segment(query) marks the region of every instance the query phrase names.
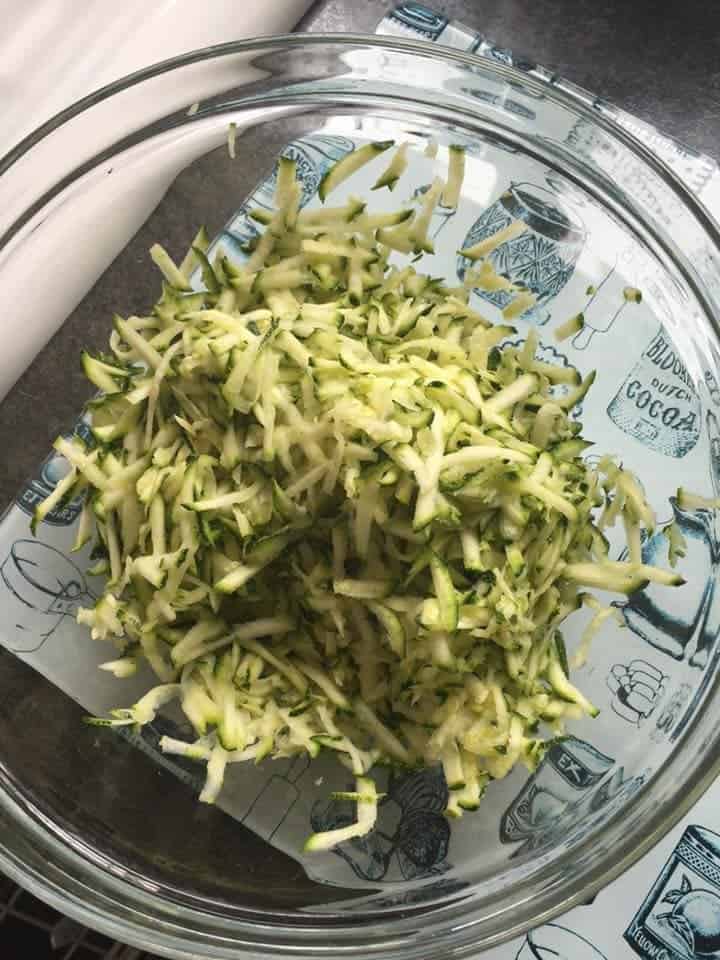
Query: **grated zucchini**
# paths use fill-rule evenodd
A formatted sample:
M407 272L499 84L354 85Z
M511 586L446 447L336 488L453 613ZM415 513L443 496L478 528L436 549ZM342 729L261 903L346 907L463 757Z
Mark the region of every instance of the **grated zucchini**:
M147 724L165 704L176 699L196 734L194 743L162 738L162 749L207 764L203 802L216 801L228 764L331 750L357 779L357 789L342 796L358 807L355 823L310 837L305 850L325 850L368 833L376 822L378 793L369 771L378 762L406 768L441 763L450 787L449 816L476 809L489 781L507 775L518 762L534 770L549 742L538 725L548 719L554 736L567 720L598 712L572 682L558 627L584 602L596 609L579 654L585 658L590 637L611 615L584 588L630 593L651 582L670 587L683 581L677 574L642 563L638 544L656 523L638 480L606 456L594 467L581 458L588 444L571 415L595 379L536 358L537 336L518 346L504 342L514 328L491 325L467 305L466 290L450 290L411 266L389 267L390 249L414 253L432 250L427 231L436 203L458 204L465 154L451 147L447 184L436 178L414 211L374 214L356 197L339 207L300 211L294 161L281 159L273 212L255 216L265 229L244 265L209 259L207 232L200 230L179 268L162 246L150 252L164 279L161 298L146 316L115 317L109 356L82 355L84 372L102 393L88 408L96 446L61 438L54 445L71 470L36 512L33 528L64 498L86 495L76 547L95 534L95 569L109 574L100 600L77 615L97 640L113 640L120 654L101 668L125 678L144 656L159 681L136 705L91 721L106 726ZM510 287L484 258L525 225L514 224L462 253L479 263L470 281L491 290ZM392 144L385 142L363 145L330 168L319 188L321 199ZM623 523L631 546L628 562L611 561L602 527ZM405 167L407 147L402 145L375 186L392 186ZM717 501L677 491L679 507L714 510ZM519 315L535 298L516 288L506 315ZM679 533L668 529L671 563L685 548ZM190 292L190 273L202 272L202 289ZM577 317L557 331L562 336L579 329Z

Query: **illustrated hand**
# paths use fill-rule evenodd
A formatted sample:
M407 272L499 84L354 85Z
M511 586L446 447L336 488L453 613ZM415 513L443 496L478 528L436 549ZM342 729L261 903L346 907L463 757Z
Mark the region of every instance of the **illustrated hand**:
M612 669L608 679L608 686L615 694L612 704L614 712L629 722L638 725L653 712L663 689L665 675L653 665L643 660L633 660L628 665L616 664Z

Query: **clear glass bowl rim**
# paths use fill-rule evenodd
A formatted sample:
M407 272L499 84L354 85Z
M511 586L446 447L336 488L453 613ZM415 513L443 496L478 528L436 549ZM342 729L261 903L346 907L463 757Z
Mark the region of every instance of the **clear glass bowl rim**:
M150 884L144 890L101 863L102 859L46 822L0 765L0 870L67 915L123 941L180 958L216 957L221 958L291 956L299 960L317 956L376 957L380 960L425 960L432 955L468 956L523 933L586 901L642 857L680 820L720 773L720 736L711 713L720 696L720 675L714 676L694 720L676 744L690 760L682 782L673 786L663 803L655 804L646 786L603 826L601 851L596 832L523 883L480 901L470 893L435 907L384 915L362 925L337 913L299 923L298 916L265 918L245 912L245 919L229 919L208 911L188 909L157 895ZM150 66L101 88L55 115L0 158L0 177L54 131L88 109L137 84L188 65L229 55L259 51L281 54L283 50L306 47L370 47L427 56L428 42L371 35L326 33L262 37L203 48ZM500 78L517 81L578 113L621 143L671 191L695 219L715 249L720 251L720 230L714 218L667 165L639 139L605 115L592 109L580 96L497 61L445 47L432 46L433 59L468 66L481 64ZM571 885L563 881L563 868L587 860L588 866ZM671 761L651 781L667 790L677 763ZM28 218L24 214L0 237L0 250ZM626 827L641 808L645 811L643 835ZM718 337L716 312L708 310L712 325ZM686 260L684 269L697 276ZM29 211L47 199L47 192Z

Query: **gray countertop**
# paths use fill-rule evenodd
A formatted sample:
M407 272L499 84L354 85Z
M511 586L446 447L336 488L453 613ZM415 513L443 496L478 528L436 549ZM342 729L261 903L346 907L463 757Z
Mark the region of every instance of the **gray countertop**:
M656 0L436 0L423 0L428 5L476 29L498 44L536 61L652 123L696 149L720 157L720 4L706 0L685 0L671 4ZM318 0L298 27L307 31L372 32L384 13L400 0Z
M667 7L655 0L440 0L434 5L448 15L485 34L490 39L536 61L652 123L696 149L720 158L720 4L699 0L688 0ZM100 346L107 339L107 319L120 304L139 310L141 305L128 304L129 275L135 276L132 249L127 249L86 298L0 406L0 511L34 470L56 434L70 426L90 391L76 361L82 345ZM315 32L373 32L381 17L397 0L318 0L298 28ZM143 251L160 235L169 240L168 230L179 225L163 222L162 233L156 235L152 216L133 241ZM180 194L185 220L199 214L191 209L192 190ZM137 291L139 297L149 298L150 287ZM183 235L191 228L185 223Z

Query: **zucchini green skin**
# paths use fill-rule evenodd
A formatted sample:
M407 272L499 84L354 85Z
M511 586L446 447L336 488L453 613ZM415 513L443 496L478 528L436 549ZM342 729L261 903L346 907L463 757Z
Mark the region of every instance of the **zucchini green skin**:
M358 148L345 156L334 164L324 175L318 187L318 196L323 203L329 194L354 173L394 145L393 140L368 143Z
M378 178L371 189L374 191L386 187L392 192L407 167L407 154L408 144L404 142L396 151L391 161L385 170Z

